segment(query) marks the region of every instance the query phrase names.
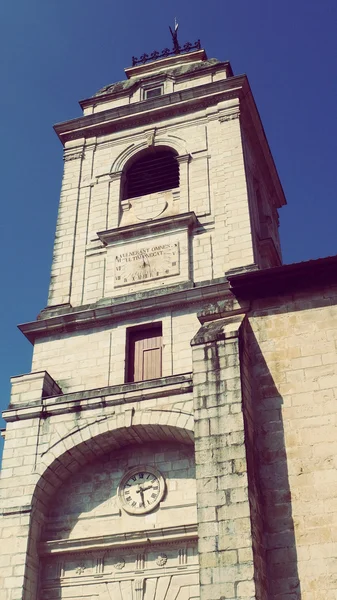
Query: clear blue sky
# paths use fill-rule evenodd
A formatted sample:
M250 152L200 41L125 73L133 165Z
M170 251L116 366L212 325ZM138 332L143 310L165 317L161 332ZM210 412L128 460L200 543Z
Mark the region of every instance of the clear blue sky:
M33 320L46 303L53 242L62 172L62 148L52 128L52 124L81 115L77 100L89 97L105 84L124 79L123 69L131 64L132 56L170 45L168 26L177 15L181 42L200 39L209 57L230 60L235 74L247 72L289 205L281 210L281 232L284 262L288 263L335 254L337 250L336 222L337 212L337 122L336 118L337 96L336 60L337 56L337 0L215 0L124 2L113 0L3 0L0 7L1 115L1 196L2 200L1 237L1 309L0 406L6 408L9 398L9 377L30 371L31 345L16 328L16 324Z

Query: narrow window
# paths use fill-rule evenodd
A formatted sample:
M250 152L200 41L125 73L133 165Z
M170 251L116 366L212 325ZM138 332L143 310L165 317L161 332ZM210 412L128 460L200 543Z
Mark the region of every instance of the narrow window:
M127 346L127 354L126 359L127 361L126 378L128 382L137 382L162 377L162 324L157 324L147 328L141 328L131 329L128 331Z
M162 86L160 86L156 87L147 89L144 90L144 99L148 99L160 96L163 92L163 90Z

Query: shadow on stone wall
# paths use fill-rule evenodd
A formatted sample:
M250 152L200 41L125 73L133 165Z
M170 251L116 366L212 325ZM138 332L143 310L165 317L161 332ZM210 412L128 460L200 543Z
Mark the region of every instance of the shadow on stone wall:
M272 377L251 326L248 321L245 326L244 341L241 347L242 378L249 481L256 584L258 597L264 600L301 600L301 591L297 563L297 556L292 509L291 493L289 483L286 448L282 415L282 407L283 401Z
M154 524L148 524L144 515L129 515L122 511L117 500L117 488L122 476L128 469L145 464L154 464L166 478L172 477L177 481L184 480L190 492L190 512L195 504L195 492L188 482L195 479L193 447L175 442L155 442L138 445L129 445L105 454L95 461L90 462L64 482L50 504L42 540L66 540L75 537L80 539L88 537L109 534L124 534L129 531L145 530ZM161 510L168 515L167 522L162 518L162 526L174 523L174 509L179 510L182 500L166 505L167 489L162 504L150 512L153 516ZM177 493L174 489L170 491L170 498L175 497Z

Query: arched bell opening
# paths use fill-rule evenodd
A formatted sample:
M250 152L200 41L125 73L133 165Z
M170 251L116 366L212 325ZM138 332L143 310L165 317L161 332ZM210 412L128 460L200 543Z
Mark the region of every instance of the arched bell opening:
M164 146L156 146L144 150L133 156L124 168L123 179L122 200L125 200L148 195L158 192L162 192L177 188L179 187L179 165L177 159L177 153L171 148Z

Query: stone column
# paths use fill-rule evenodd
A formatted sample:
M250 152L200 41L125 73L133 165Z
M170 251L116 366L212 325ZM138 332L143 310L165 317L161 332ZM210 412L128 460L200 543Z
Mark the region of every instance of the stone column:
M244 316L240 315L209 322L203 325L192 341L195 425L195 447L198 519L201 600L251 600L256 598L255 590L252 539L248 493L248 480L242 402L239 349L239 332Z

